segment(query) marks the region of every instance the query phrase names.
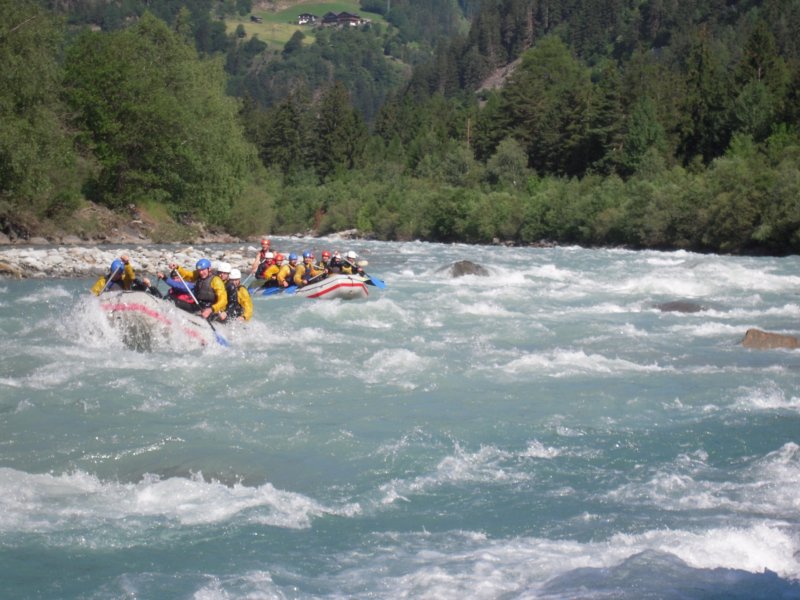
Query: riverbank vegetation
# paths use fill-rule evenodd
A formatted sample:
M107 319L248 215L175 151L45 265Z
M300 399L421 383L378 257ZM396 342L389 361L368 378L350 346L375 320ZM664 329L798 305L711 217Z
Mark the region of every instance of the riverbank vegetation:
M238 236L313 230L320 234L353 228L377 238L475 242L558 243L741 253L795 253L800 247L800 48L793 33L800 30L800 1L728 2L697 0L668 5L658 1L509 0L360 2L366 21L358 26L298 29L281 48L248 32L245 17L266 5L245 1L14 2L0 0L0 229L13 236L31 236L45 224L68 222L88 201L123 212L139 205L179 223L197 221Z

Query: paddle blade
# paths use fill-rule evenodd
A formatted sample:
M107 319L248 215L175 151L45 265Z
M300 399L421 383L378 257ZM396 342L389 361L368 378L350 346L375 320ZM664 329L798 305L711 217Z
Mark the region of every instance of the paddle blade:
M253 291L263 296L270 296L281 293L283 289L276 287L271 287L267 288L257 288Z
M369 275L367 275L368 278L370 283L376 287L380 289L385 289L386 287L386 283L381 280Z

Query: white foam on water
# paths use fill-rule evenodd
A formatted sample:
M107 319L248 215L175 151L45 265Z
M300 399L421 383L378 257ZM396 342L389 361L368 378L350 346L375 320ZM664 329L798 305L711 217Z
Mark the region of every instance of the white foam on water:
M684 324L674 325L667 328L668 332L682 337L687 336L703 338L709 338L736 335L744 336L745 329L740 325L734 325L712 321L706 321L701 323Z
M352 516L360 512L359 505L326 506L304 495L276 489L269 483L254 487L237 484L230 486L212 480L207 482L200 473L190 478L175 477L163 480L153 475L146 476L138 483L105 482L87 472L77 471L64 475L30 474L7 468L0 468L0 533L20 532L46 534L66 534L75 529L83 530L89 546L102 547L106 542L101 536L93 539L90 532L99 527L110 527L123 533L133 526L142 537L164 527L165 522L174 528L225 522L237 518L264 525L297 529L309 528L313 519L326 514Z
M562 595L557 591L549 592L547 584L563 577L568 587L571 574L593 569L600 575L638 556L654 556L653 560L641 560L628 566L626 571L635 570L634 576L658 579L660 563L655 557L670 556L684 563L683 578L691 578L691 569L734 569L750 573L762 573L768 569L785 578L796 579L800 573L794 555L799 548L797 539L782 527L763 524L740 527L721 527L704 531L658 529L635 534L618 534L606 539L583 543L570 540L552 540L535 537L515 537L504 539L493 539L479 532L460 531L432 534L428 533L378 534L369 556L359 553L335 557L343 569L336 574L326 574L318 584L322 589L314 597L403 598L443 600L514 598L614 598L614 591L585 589L578 584ZM274 593L274 582L265 580L260 593ZM720 583L726 581L724 574L719 574Z
M162 412L165 408L175 407L175 402L155 396L151 396L143 401L142 403L135 408L135 410L145 413L157 413Z
M796 537L791 530L779 524L763 522L741 527L725 527L697 532L657 530L635 535L629 534L616 534L610 541L612 545L632 549L631 555L648 549L675 555L693 568L704 569L726 568L758 573L768 569L783 577L795 579L800 577L800 567L795 556L800 547Z
M800 317L800 305L793 303L787 303L780 306L768 306L760 309L746 308L739 308L735 307L728 310L724 310L716 308L711 308L703 312L704 316L722 319L731 319L755 321L768 317L787 317L796 318Z
M800 410L800 397L794 396L787 397L786 393L777 383L768 381L764 384L756 387L744 387L740 389L740 393L736 398L733 404L733 408L740 411L767 411L784 409L794 411Z
M383 443L375 450L375 454L393 462L402 456L405 452L411 448L428 447L433 447L435 444L431 435L426 433L422 427L416 426L409 432L404 434L398 439Z
M660 267L670 267L681 266L686 263L686 259L684 258L677 259L673 258L657 257L648 257L645 261L648 265Z
M684 271L678 273L668 274L656 274L652 272L638 276L628 277L618 282L609 281L603 285L603 289L609 292L650 296L678 297L687 299L713 296L716 290L716 286L705 278L698 279L687 277Z
M368 358L356 374L368 383L373 384L380 383L398 385L406 389L415 389L421 382L420 375L428 369L429 360L408 349L399 348L395 349L381 349Z
M583 275L577 272L559 267L552 263L541 265L527 270L526 274L536 278L560 282L571 282L583 280Z
M519 455L528 458L543 458L550 459L555 458L565 453L563 449L547 446L536 440L529 442L527 448Z
M462 315L483 316L491 316L492 318L519 317L520 313L508 310L504 307L494 302L481 302L479 303L471 302L456 306L455 312Z
M663 367L656 364L641 364L618 358L608 358L597 353L588 354L582 350L564 350L558 349L551 352L527 354L504 365L497 365L499 370L510 375L518 375L539 374L551 377L566 377L585 374L596 374L617 375L634 372L643 373L655 373L675 370L670 367Z
M63 286L59 284L54 284L44 287L32 291L26 295L17 297L14 302L18 304L42 303L46 304L58 299L60 305L62 299L73 299L74 293Z
M728 477L720 478L718 470L706 464L707 457L703 451L690 456L681 454L675 462L658 469L649 478L625 484L605 495L609 499L626 504L655 506L660 510L711 510L770 516L777 519L793 517L800 509L800 445L789 443L774 452L753 462L739 473L736 479Z
M455 442L453 453L441 459L436 465L434 471L407 480L395 479L380 486L380 505L388 505L400 500L407 501L413 495L424 494L443 486L472 484L476 483L493 484L512 484L529 480L533 477L526 467L530 459L548 459L558 457L563 451L556 448L546 447L539 442L533 440L524 450L517 452L503 450L491 445L483 445L476 451L467 451Z

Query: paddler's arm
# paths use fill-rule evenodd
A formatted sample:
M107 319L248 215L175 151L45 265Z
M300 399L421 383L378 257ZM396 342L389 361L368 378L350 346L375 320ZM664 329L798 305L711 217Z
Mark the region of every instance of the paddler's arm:
M195 281L197 277L195 271L184 268L174 264L169 266L171 269L177 271L180 275L185 281Z
M130 264L127 256L122 256L121 259L125 265L123 270L122 279L122 283L123 289L128 290L132 288L135 277L135 272L133 268Z
M253 312L253 305L251 297L247 289L243 287L239 287L238 292L238 296L239 304L242 306L243 312L242 316L246 322L251 319Z
M277 280L279 287L288 287L289 283L286 280L286 276L290 273L290 269L288 265L283 265L280 269L277 275Z
M216 302L211 307L213 313L218 313L226 309L228 303L227 294L224 283L218 276L213 276L211 282L211 286L215 293L216 297Z
M305 272L305 265L299 265L296 269L293 281L295 285L299 286L303 286L304 284L303 276Z

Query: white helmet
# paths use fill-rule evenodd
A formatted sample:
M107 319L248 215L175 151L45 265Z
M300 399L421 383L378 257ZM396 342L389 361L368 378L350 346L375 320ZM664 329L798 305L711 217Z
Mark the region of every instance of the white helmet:
M275 255L274 254L272 251L269 251L265 254L265 258L268 259L273 259Z
M217 271L220 273L231 273L231 266L229 263L225 262L219 262L217 265Z
M230 272L230 279L234 280L241 279L241 273L239 269L233 268Z
M346 253L346 258L352 260L357 258L357 253L354 251L351 250Z

